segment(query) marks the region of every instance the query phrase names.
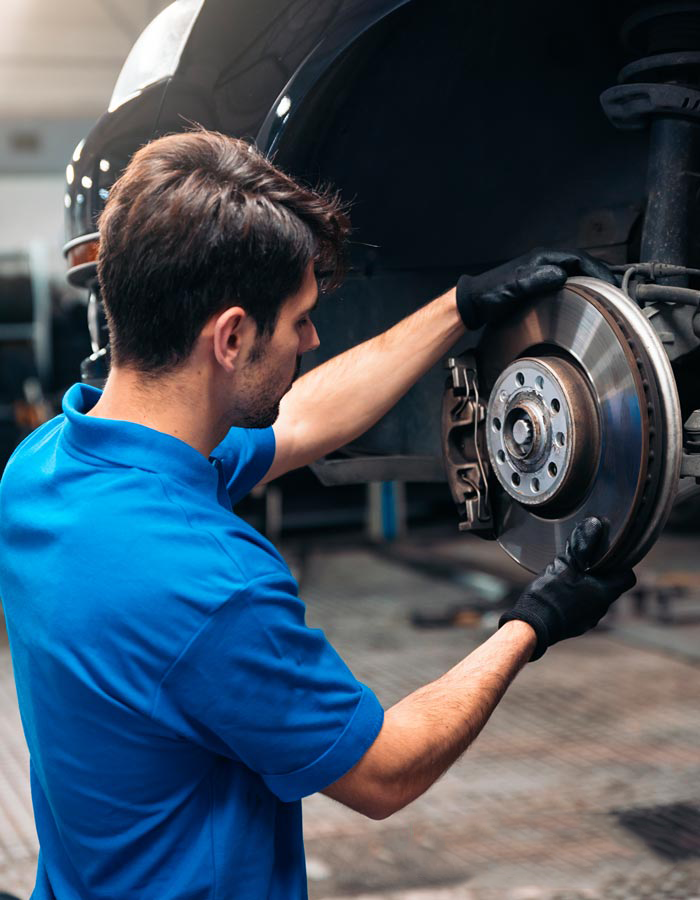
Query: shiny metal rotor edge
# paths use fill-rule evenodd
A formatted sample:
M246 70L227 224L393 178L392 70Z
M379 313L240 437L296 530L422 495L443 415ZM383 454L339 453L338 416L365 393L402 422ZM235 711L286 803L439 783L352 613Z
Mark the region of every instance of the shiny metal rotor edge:
M628 564L633 565L641 559L655 541L667 520L674 502L679 480L682 457L682 419L679 400L672 368L665 350L654 328L638 306L619 289L598 279L586 277L573 277L566 284L572 286L577 284L596 292L627 321L634 330L653 368L660 399L666 435L666 449L661 462L662 469L656 494L664 499L657 507L638 542L637 547Z

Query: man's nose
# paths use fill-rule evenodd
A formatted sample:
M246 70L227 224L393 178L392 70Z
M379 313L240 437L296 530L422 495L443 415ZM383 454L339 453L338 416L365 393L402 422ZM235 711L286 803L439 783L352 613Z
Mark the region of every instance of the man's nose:
M300 353L306 353L316 349L320 346L320 340L315 325L311 324L308 330L308 334L307 335Z

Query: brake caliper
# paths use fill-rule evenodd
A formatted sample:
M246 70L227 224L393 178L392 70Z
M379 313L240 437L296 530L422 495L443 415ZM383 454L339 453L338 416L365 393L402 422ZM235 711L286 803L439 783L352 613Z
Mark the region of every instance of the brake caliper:
M447 366L450 372L443 398L442 425L443 455L448 483L460 517L459 530L464 531L493 531L493 520L489 492L490 470L485 438L486 403L480 398L476 362L473 353L465 353L458 357L448 359Z

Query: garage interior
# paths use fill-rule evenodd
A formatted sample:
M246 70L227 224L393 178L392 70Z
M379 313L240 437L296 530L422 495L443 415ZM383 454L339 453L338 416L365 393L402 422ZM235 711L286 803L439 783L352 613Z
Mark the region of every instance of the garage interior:
M635 568L639 582L591 635L559 645L521 673L472 748L426 795L386 821L371 821L319 794L303 801L310 898L382 900L700 900L700 557L700 492L695 477L685 477L663 530ZM499 31L504 4L419 3L388 15L323 75L300 116L273 140L278 164L311 179L330 175L354 205L353 267L346 288L320 305L317 322L323 346L311 365L384 328L449 285L465 263L474 272L542 244L585 247L615 265L640 257L649 133L614 129L599 105L599 94L617 83L621 59L612 14L604 4L570 4L579 17L557 19L553 2L543 4L538 16L552 25L537 50L563 75L555 81L545 67L526 73L528 21L523 10ZM322 628L357 677L375 690L384 708L446 671L493 632L500 613L531 577L509 548L458 527L469 518L434 461L442 458L441 419L446 371L441 367L422 380L388 417L338 460L288 475L246 499L236 511L273 540L293 567L312 626ZM1 466L21 439L60 410L61 395L80 375L82 361L94 351L86 321L87 290L75 279L68 284L63 250L76 192L66 189L66 165L80 166L80 144L106 109L123 62L144 27L168 4L162 0L78 0L62 7L44 0L6 0L0 44L0 439ZM0 890L27 899L33 887L38 849L31 808L27 754L17 707L8 642L3 635L0 654ZM675 367L683 423L696 408L697 354ZM418 38L443 58L429 78L412 62ZM685 265L700 265L695 195ZM488 21L490 45L466 27ZM404 458L393 477L385 477L387 456ZM370 460L357 478L357 458Z

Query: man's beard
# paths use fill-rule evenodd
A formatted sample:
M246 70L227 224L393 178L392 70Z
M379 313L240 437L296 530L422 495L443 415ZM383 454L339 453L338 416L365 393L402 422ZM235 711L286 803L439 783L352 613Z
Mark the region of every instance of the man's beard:
M283 395L275 398L264 396L258 397L254 408L246 412L239 422L240 426L248 428L260 429L272 426L279 416L281 399L290 389L299 376L301 368L302 357L298 355L293 376Z
M260 408L245 415L237 424L241 427L256 429L262 429L267 428L273 425L279 416L280 402L279 400L272 406Z

